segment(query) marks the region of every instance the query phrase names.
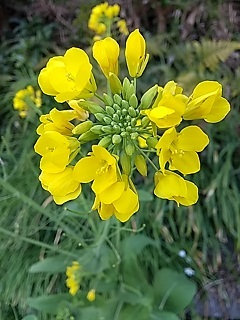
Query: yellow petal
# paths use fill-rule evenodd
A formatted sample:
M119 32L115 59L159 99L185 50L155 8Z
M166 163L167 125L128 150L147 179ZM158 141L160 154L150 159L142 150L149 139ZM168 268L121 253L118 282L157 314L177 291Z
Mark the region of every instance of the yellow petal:
M116 169L111 167L105 172L106 173L100 175L96 175L92 185L92 189L95 193L96 194L100 194L115 183L117 180Z
M68 201L76 199L80 194L81 192L81 185L79 185L79 186L75 191L68 194L62 197L58 196L55 196L54 194L53 198L56 204L60 205Z
M203 119L206 121L210 123L215 123L220 121L224 119L227 114L229 113L230 109L230 105L228 101L224 98L220 97L214 103L209 114Z
M162 136L159 140L155 148L158 150L163 148L168 149L170 148L170 146L172 143L177 137L177 133L175 128L174 127L165 131Z
M89 156L84 158L83 158L78 161L75 166L74 169L73 173L76 180L80 182L87 183L91 181L96 178L96 173L100 166L99 167L99 162L96 158L96 157Z
M175 144L178 149L181 149L185 151L197 151L199 152L203 150L209 143L209 139L207 135L197 126L189 126L183 129L182 129L178 136L176 141Z
M198 200L198 190L197 186L193 183L185 180L185 181L187 188L187 196L186 198L176 197L176 201L181 204L185 206L189 206L195 204Z
M115 208L119 213L132 215L135 211L137 206L138 206L138 195L135 193L129 188L127 188L122 194L120 198L113 203L113 204Z
M101 203L100 208L99 207L98 212L102 220L104 220L108 219L113 215L115 210L113 205L111 204L107 204Z
M106 204L110 204L117 200L119 198L120 198L124 190L125 185L124 182L116 182L108 188L103 191L103 192L99 194L99 197L100 201Z
M75 78L80 70L85 65L91 66L88 56L84 50L75 47L71 47L73 48L68 49L64 55L64 61L67 71ZM84 74L83 72L83 76L84 78ZM90 77L90 72L89 75Z
M50 82L49 75L49 74L46 68L42 69L39 75L38 79L38 83L41 89L45 94L50 95L56 95L57 93L57 92L53 87Z
M172 155L171 160L171 164L170 169L171 171L174 167L174 171L176 169L182 173L186 175L187 174L189 174L197 172L200 170L200 163L199 158L196 152L192 151L187 151L182 154L176 154Z

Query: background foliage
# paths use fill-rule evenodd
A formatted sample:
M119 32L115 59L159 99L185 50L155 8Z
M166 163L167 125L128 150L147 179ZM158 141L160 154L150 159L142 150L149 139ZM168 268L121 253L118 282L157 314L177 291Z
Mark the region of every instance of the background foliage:
M12 100L16 91L30 84L37 88L37 74L51 56L62 53L70 46L79 46L89 50L93 34L86 28L91 6L97 5L97 1L17 1L2 3L0 58L1 73L0 78L0 131L1 135L0 150L0 268L1 272L0 295L0 319L73 319L90 319L108 315L110 319L129 319L141 315L145 319L177 319L175 313L180 314L181 319L189 318L196 319L216 316L216 309L221 319L227 314L238 318L232 307L240 287L236 284L239 273L237 265L240 242L239 157L240 153L239 124L240 81L239 52L240 7L238 1L120 1L123 16L127 21L130 30L139 26L146 37L151 58L149 65L142 78L139 90L143 92L157 81L162 85L173 78L189 92L198 82L206 79L219 81L223 85L225 97L231 102L232 110L225 121L215 126L201 124L210 137L211 144L201 156L202 170L194 178L200 189L200 201L192 208L177 208L174 203L152 198L151 171L146 179L135 176L140 191L141 209L128 223L122 225L113 220L107 224L100 221L96 213L90 213L92 199L86 189L78 200L59 207L54 204L48 194L41 189L38 179L38 157L32 150L37 137L35 130L38 123L38 115L34 113L24 121L12 108ZM192 306L184 313L183 309L188 305L184 301L178 306L173 306L170 298L164 299L164 288L170 285L164 279L176 277L178 283L184 274L184 269L190 267L195 271L193 278L199 289ZM79 302L70 297L65 286L65 267L78 258L84 269ZM51 98L43 97L43 114L58 104ZM97 298L94 304L86 301L86 294L91 287L96 288ZM180 250L186 250L186 257L182 258L178 254ZM162 309L157 308L156 301L162 301ZM193 282L184 282L194 291ZM189 291L183 285L179 285L179 290ZM205 300L201 299L205 293L209 297ZM49 294L54 300L44 299ZM173 290L171 295L182 294ZM167 276L163 272L174 272ZM60 307L51 311L52 306ZM56 315L49 315L49 310Z

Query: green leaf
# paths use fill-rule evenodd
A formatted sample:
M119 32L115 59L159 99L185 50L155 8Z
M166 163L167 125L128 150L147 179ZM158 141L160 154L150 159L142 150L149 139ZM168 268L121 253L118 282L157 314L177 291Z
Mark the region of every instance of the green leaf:
M180 318L175 314L171 312L162 311L158 311L154 313L151 316L151 320L180 320Z
M138 234L134 235L130 235L129 237L125 238L122 244L123 256L126 257L134 255L135 256L139 254L147 245L151 245L155 246L157 245L155 241L154 241L150 238L142 234Z
M21 319L24 320L38 320L38 318L34 315L28 315L23 318Z
M81 308L79 311L80 319L88 320L99 319L100 319L100 314L98 313L100 313L98 309L92 306L91 307Z
M145 190L141 189L140 190L138 189L139 200L143 202L146 202L153 201L154 198L152 194L149 192Z
M42 312L53 314L57 314L58 311L61 306L66 300L70 300L71 298L69 294L57 294L53 295L44 295L34 298L29 298L27 299L27 303L29 306Z
M32 273L46 272L51 273L65 272L67 266L72 264L72 258L67 257L62 255L60 255L58 256L47 258L34 264L29 268L29 272Z
M150 319L150 311L149 309L145 307L140 305L134 306L126 305L128 306L124 306L119 315L118 320L133 320L131 319L143 320Z
M174 271L170 269L161 269L156 275L154 282L154 288L155 300L159 310L170 311L175 313L179 313L183 311L191 302L196 292L196 284L190 280L183 274Z

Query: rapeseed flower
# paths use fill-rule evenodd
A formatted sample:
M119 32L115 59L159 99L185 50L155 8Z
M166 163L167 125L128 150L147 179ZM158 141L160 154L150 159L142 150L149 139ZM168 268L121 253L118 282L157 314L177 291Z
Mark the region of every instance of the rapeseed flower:
M66 281L66 285L69 289L69 293L73 296L76 295L76 294L80 287L80 282L81 278L80 269L81 269L79 264L78 261L73 261L72 265L68 267L67 266L66 273L67 278Z
M91 291L90 289L87 295L87 300L91 302L95 301L96 297L96 290L95 289L91 289Z
M126 43L125 57L131 79L118 77L118 66L119 46L115 40L109 36L103 40L97 41L93 46L93 54L106 78L108 90L101 95L95 92L97 88L88 56L82 49L70 48L64 56L51 58L39 76L39 82L44 92L54 96L58 102L66 101L71 109L60 111L54 109L40 118L41 123L37 131L40 136L35 145L35 151L41 155L40 166L42 172L39 178L43 187L51 193L55 202L61 204L78 197L81 192L81 184L90 183L95 197L92 210L97 210L101 219L106 220L113 216L121 222L129 220L139 209L139 200L138 193L134 185L133 173L136 169L143 177L148 176L148 165L154 170L154 193L158 198L174 201L179 205L190 206L198 201L198 189L196 185L182 177L200 170L200 159L198 154L209 144L209 137L196 125L188 125L187 120L203 119L209 122L217 122L224 118L230 109L229 103L223 98L221 85L215 81L204 81L197 85L189 97L184 94L183 89L173 80L162 87L156 84L151 87L140 98L137 93L137 78L141 76L147 64L149 56L146 52L146 42L137 28L129 36ZM105 3L93 9L94 14L90 21L96 20L98 24L108 21L112 22L118 13L118 7L111 8ZM68 281L74 293L77 287L72 279ZM151 153L156 154L160 157L150 157ZM178 128L180 124L183 128L180 132ZM95 94L94 101L89 100Z

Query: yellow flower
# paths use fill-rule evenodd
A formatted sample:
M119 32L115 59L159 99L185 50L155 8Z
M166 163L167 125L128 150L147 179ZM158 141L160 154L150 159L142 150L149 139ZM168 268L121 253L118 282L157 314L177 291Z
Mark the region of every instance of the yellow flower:
M29 99L34 103L37 108L40 108L42 104L41 95L41 94L40 90L38 90L34 91L33 87L29 85L24 89L17 91L17 92L13 100L13 105L14 109L19 111L19 113L20 117L25 118L27 115L29 108L29 102L26 100Z
M122 180L116 182L108 188L101 193L96 195L95 201L92 208L93 210L97 209L100 216L103 220L109 219L113 215L122 222L126 222L134 213L138 211L139 207L139 203L138 196L137 192L132 182L129 177L124 174L122 176Z
M113 38L109 37L108 37L103 40L96 41L93 46L93 56L98 63L105 76L108 78L109 77L109 73L113 73L117 75L118 75L118 59L120 50L118 44Z
M77 120L81 121L85 121L89 116L89 113L78 105L78 101L76 100L71 100L69 101L68 102L69 105L74 111L75 109L77 117L76 115Z
M72 110L66 110L60 111L55 108L54 108L48 114L40 116L40 121L42 122L37 129L37 133L40 135L48 131L54 131L58 132L63 135L71 136L74 126L70 121L76 118L78 116L77 115L76 111Z
M58 132L54 131L47 131L41 135L37 141L34 147L36 153L41 154L42 158L40 162L40 169L46 172L51 173L58 173L63 171L76 153L79 149L80 145L79 141L75 138L62 135Z
M76 199L80 194L81 192L81 186L79 182L74 179L73 171L73 167L69 166L64 169L64 171L57 173L50 173L44 172L44 171L40 174L39 179L41 182L44 189L51 193L56 204L60 205L70 200Z
M83 50L73 47L66 51L65 56L59 56L51 58L48 62L45 68L41 70L38 80L41 88L44 93L50 95L55 96L56 102L62 102L73 99L82 97L83 99L86 95L84 89L89 86L87 94L93 94L95 89L90 82L92 76L91 72L92 66L87 55Z
M199 158L196 152L200 152L206 147L209 142L208 136L197 126L191 126L184 128L179 134L174 127L166 130L158 142L156 146L157 152L159 155L159 162L161 170L164 172L165 166L168 161L170 164L170 170L177 170L184 174L194 173L200 170L200 163Z
M195 204L198 199L198 189L195 184L184 179L175 173L170 171L166 170L164 174L158 171L155 175L155 186L154 193L157 197L165 199L172 200L176 201L178 205L181 204L185 206L189 206Z
M150 120L154 123L160 128L167 128L178 125L182 121L182 117L185 111L187 99L187 97L182 94L182 88L178 86L174 81L169 81L164 88L159 87L158 94L156 101L151 109L142 111L142 113L146 114Z
M130 34L126 42L126 47L125 54L128 70L131 77L140 77L145 69L146 66L149 59L149 54L146 55L146 44L145 40L139 31L139 29L137 29L131 33Z
M81 276L79 272L80 268L78 261L73 261L72 266L67 267L66 272L67 279L66 280L66 285L69 289L69 293L74 296L76 294L80 287L80 280Z
M96 296L96 292L95 289L91 289L88 293L87 296L87 300L91 302L95 301Z
M92 152L90 152L88 157L83 158L79 160L75 166L74 171L74 175L77 180L83 183L87 183L93 180L92 189L97 195L102 192L117 181L117 162L116 158L111 155L106 149L102 147L97 145L92 145Z
M126 21L124 19L120 19L117 23L118 29L119 27L119 32L126 36L129 34L129 31L127 27Z
M215 81L203 81L197 85L193 92L189 98L183 118L186 120L203 119L208 122L213 123L219 122L227 115L230 110L230 105L228 101L222 97L222 85Z

